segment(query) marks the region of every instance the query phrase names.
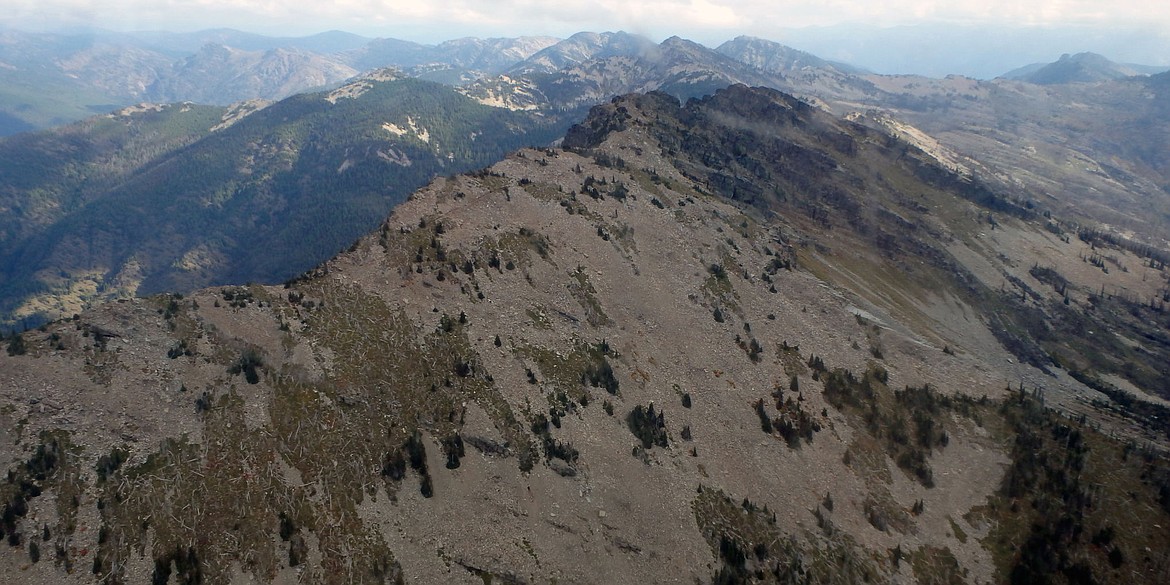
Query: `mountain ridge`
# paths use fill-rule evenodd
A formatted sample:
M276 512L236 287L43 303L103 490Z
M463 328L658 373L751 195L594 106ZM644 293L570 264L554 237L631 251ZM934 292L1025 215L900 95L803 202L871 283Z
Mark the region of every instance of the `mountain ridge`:
M0 456L11 473L0 487L7 508L0 566L25 581L52 580L74 566L79 581L279 579L357 580L646 582L671 577L708 582L994 581L1078 572L1112 582L1158 579L1159 551L1170 538L1163 492L1170 479L1161 450L1136 446L1166 442L1165 429L1056 368L1052 376L1020 361L996 339L994 314L1060 300L1055 274L1066 274L1071 307L1107 311L1107 300L1088 301L1100 280L1138 286L1136 255L1100 245L1135 270L1104 273L1077 258L1090 244L1050 232L1025 210L972 197L971 187L906 143L773 90L734 87L684 103L664 93L623 96L598 106L566 139L569 149L524 149L485 169L431 182L344 252L281 286L230 286L105 304L14 338L0 358ZM976 304L948 263L960 265L1003 305ZM1047 250L1048 273L1016 267L1022 244ZM1148 521L1118 529L1116 511L1142 505ZM1025 274L1000 293L998 281L1015 269ZM1128 445L1094 429L1136 433Z
M57 291L71 308L78 282L94 282L87 295L190 289L200 283L286 279L316 264L352 242L356 225L372 228L397 202L438 173L478 167L531 140L540 143L556 124L476 104L446 87L426 81L374 75L333 93L301 94L253 111L241 119L229 110L205 122L203 137L140 162L129 175L88 195L92 200L74 208L19 239L7 241L0 266L5 271L6 311L31 316L42 312L40 301L18 308L32 298ZM489 133L493 140L477 142L467 134ZM13 166L7 171L16 175L29 172L27 167ZM250 253L254 250L282 250L279 255Z
M744 35L725 42L713 50L764 70L777 72L790 71L807 67L818 68L833 68L845 73L865 73L860 69L844 64L827 61L809 53L797 50L769 40Z
M1100 54L1083 52L1071 55L1066 53L1055 62L1033 64L1004 73L1001 77L1006 79L1019 80L1044 85L1075 83L1090 83L1165 72L1167 68L1150 67L1117 63Z

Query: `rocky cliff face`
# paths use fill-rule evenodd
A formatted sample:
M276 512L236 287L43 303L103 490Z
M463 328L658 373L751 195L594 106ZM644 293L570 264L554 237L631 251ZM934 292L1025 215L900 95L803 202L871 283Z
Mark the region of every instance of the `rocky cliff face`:
M1144 457L1092 428L1144 432L1117 414L1077 421L1045 412L1040 395L1072 412L1099 395L1063 374L1045 375L1002 348L980 292L1019 244L1056 246L1005 201L978 199L981 191L935 167L927 155L885 135L839 120L778 92L738 87L684 105L663 94L623 97L597 109L565 138L566 149L525 149L482 171L432 182L348 251L283 286L227 287L113 303L12 339L0 360L0 446L5 468L2 570L24 582L82 581L459 582L982 582L1089 573L1104 580L1165 574L1165 461L1151 448ZM1140 504L1151 521L1122 528L1118 510ZM986 238L988 216L1002 227Z

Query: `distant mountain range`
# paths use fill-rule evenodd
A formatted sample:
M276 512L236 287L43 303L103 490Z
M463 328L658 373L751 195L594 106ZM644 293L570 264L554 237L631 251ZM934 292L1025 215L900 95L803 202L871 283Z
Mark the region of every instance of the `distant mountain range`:
M992 79L1024 64L1053 61L1063 51L1075 52L1090 51L1124 62L1170 66L1170 37L1153 26L1136 26L1129 29L1086 26L1051 27L1025 24L990 26L937 23L895 26L857 23L820 27L791 28L778 31L771 38L828 59L850 63L877 73L893 75L915 75L938 78L954 75L984 79Z
M1158 67L1130 64L1115 63L1104 56L1094 53L1086 52L1073 55L1063 54L1057 62L1033 64L1007 72L1000 77L1007 79L1020 80L1045 85L1099 82L1143 75L1151 75L1168 71L1170 67Z
M481 101L515 109L568 110L597 103L615 95L660 90L680 98L700 97L735 83L758 86L777 86L783 83L783 74L756 68L697 44L677 37L668 38L659 45L629 43L630 35L620 34L588 38L589 43L573 41L565 52L559 44L546 50L502 76L486 77L459 90ZM565 63L560 69L551 72L543 70L555 63ZM633 52L612 51L614 43ZM539 66L528 65L535 60Z
M0 135L56 125L140 102L165 103L187 101L218 106L251 99L278 100L303 91L333 87L367 70L392 66L446 83L465 83L491 73L498 73L558 41L547 37L526 37L515 39L457 39L433 46L390 39L372 39L336 32L301 38L273 38L224 29L182 34L157 33L62 35L0 30Z
M72 35L0 30L0 135L53 126L140 102L165 103L188 101L219 106L250 99L278 100L300 92L332 88L361 72L384 67L396 67L413 76L460 87L501 73L513 77L556 73L592 60L626 58L645 61L654 58L660 46L643 37L627 33L579 33L563 40L550 37L463 38L430 45L395 39L373 39L336 31L305 37L269 37L224 28L190 33L141 32L129 33L98 32ZM831 61L769 41L742 36L722 44L714 51L768 74L789 76L830 70L838 74L865 75L865 70L839 61ZM1152 72L1158 68L1126 66L1135 73ZM1032 71L1025 68L1009 74L1010 78ZM1053 83L1068 74L1052 73Z

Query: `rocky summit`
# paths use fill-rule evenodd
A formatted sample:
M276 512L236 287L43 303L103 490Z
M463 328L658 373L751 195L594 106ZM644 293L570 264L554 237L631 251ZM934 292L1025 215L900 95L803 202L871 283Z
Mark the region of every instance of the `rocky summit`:
M20 583L997 583L1161 583L1170 575L1170 468L1166 462L1165 400L1165 258L1076 226L1030 202L1004 196L890 133L845 120L777 91L735 86L684 104L662 92L620 97L598 107L555 148L523 149L477 172L433 180L343 253L281 286L234 286L111 302L10 338L0 360L0 483L0 575Z

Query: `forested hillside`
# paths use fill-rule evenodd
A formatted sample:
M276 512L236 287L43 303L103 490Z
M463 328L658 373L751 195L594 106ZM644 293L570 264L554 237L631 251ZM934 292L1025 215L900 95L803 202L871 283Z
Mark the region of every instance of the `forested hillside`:
M186 290L217 283L278 282L309 268L349 245L357 235L375 226L397 203L435 177L487 165L518 146L548 144L562 129L555 120L483 106L439 84L376 74L329 93L297 95L207 132L221 110L174 106L205 113L196 132L182 132L172 148L164 141L153 145L157 150L115 149L102 154L126 159L108 163L88 159L84 147L72 152L69 132L13 138L3 146L20 155L4 161L3 175L13 177L10 205L36 205L40 191L47 194L46 212L32 209L11 216L15 225L0 251L0 306L9 318L70 315L87 299ZM145 125L150 112L109 119L108 124ZM81 143L100 141L100 124L77 128ZM73 170L66 174L22 164L29 159ZM40 159L28 143L58 152ZM168 118L173 125L185 120L177 115Z

